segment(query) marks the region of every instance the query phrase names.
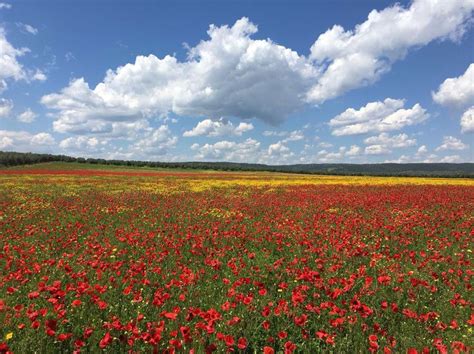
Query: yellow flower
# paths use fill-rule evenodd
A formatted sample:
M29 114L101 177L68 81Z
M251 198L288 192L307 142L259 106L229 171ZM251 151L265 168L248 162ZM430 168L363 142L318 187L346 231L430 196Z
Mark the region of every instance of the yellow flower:
M11 333L7 333L5 337L5 338L7 341L13 338L13 332L9 332Z

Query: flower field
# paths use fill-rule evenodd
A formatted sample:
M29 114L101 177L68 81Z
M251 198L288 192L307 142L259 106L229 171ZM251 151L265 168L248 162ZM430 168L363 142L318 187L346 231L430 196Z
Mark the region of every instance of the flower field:
M468 352L474 350L473 256L474 180L316 176L269 173L205 172L119 170L59 170L39 168L0 171L0 352L195 352L287 353L350 352L396 352L425 353Z

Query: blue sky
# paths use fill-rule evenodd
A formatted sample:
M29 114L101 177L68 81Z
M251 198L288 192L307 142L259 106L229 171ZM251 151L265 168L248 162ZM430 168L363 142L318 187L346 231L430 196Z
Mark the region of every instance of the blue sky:
M340 162L359 163L395 161L400 162L473 162L474 104L474 35L472 24L474 4L473 0L357 1L161 1L0 1L0 150L58 153L77 156L168 161L189 161L194 160L252 162L275 164Z

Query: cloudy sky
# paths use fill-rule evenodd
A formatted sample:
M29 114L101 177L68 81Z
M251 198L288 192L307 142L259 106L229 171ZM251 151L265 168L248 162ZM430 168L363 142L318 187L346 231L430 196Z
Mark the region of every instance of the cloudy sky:
M167 161L188 161L192 160L254 162L274 164L340 162L472 162L474 139L474 0L355 1L349 0L323 1L142 1L78 1L0 0L0 150L58 153L76 156Z

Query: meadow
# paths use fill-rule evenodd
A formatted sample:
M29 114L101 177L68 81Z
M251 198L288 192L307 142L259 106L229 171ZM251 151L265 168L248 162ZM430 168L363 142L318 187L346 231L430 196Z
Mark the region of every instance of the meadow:
M474 350L473 256L474 180L464 179L319 176L256 172L252 173L108 168L53 163L0 170L0 352L180 352L187 353L220 352L255 353L382 352L432 353L467 352Z

